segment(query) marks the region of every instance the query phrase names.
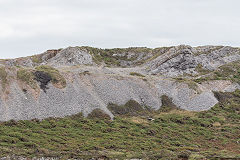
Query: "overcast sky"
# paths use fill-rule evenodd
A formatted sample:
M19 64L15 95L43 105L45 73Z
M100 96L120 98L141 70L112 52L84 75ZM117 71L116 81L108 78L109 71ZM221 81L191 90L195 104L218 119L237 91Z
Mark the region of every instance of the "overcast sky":
M41 53L48 49L53 49L62 48L70 46L90 46L104 48L140 46L153 47L169 46L183 44L188 44L193 46L206 45L223 45L240 46L240 0L0 0L0 58L8 58L19 57Z

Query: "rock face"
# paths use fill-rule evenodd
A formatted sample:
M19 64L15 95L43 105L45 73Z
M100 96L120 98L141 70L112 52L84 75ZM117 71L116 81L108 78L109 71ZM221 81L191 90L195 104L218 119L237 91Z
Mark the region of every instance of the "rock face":
M54 57L49 60L48 63L56 66L73 65L86 64L93 64L92 56L85 50L82 49L78 47L69 47L67 48L62 50Z
M157 74L158 73L163 74L170 77L177 77L177 76L186 74L195 75L197 74L196 67L199 65L201 65L203 69L209 70L213 70L222 65L235 61L240 60L240 52L238 48L226 47L220 47L208 46L192 48L191 46L187 46L181 45L182 46L177 46L172 48L167 52L152 61L151 61L146 65L151 69L148 69L149 72L153 74Z
M158 62L156 62L160 65L153 65L151 72L156 74L157 73L161 73L168 76L173 77L180 75L182 75L185 73L189 74L193 74L196 66L197 66L197 63L192 54L193 54L191 50L189 49L183 49L179 50L171 49L169 50L169 54L167 53L159 57L160 63Z
M193 49L189 46L179 46L169 49L169 51L161 55L155 59L151 61L147 64L150 69L148 71L153 74L160 73L170 76L176 76L180 74L192 72L196 66L197 65L193 57Z
M194 47L181 45L174 47L154 49L155 50L139 48L139 55L136 48L125 51L121 50L116 52L105 50L100 53L115 58L121 59L118 67L109 65L111 61L105 56L100 65L97 60L101 54L97 52L91 52L85 48L77 47L70 47L60 50L51 50L39 55L32 57L21 58L10 60L0 61L1 66L7 73L7 83L3 85L4 81L0 73L0 121L6 121L12 119L19 120L36 118L41 119L49 117L63 117L81 112L86 116L98 107L112 117L114 115L109 111L107 107L110 102L121 106L130 100L134 100L140 104L155 109L159 109L162 105L161 97L165 95L169 97L177 107L188 110L197 111L208 110L219 102L214 96L213 91L230 92L240 88L240 84L227 80L211 80L200 83L196 83L192 77L183 77L187 79L180 81L175 78L187 74L192 76L199 75L198 68L200 64L202 68L209 71L215 71L218 67L228 63L240 60L239 49L230 47L218 47L212 46ZM19 68L27 70L26 76L33 77L29 83L26 79L19 79L17 75ZM48 65L55 67L59 72L52 70L44 72L44 70L36 71L35 66ZM65 88L58 87L58 74L61 74L67 82ZM31 85L35 81L38 87ZM42 77L48 77L46 82ZM108 62L107 68L104 61ZM54 84L50 83L55 80Z
M202 54L198 56L195 57L196 60L199 65L200 63L203 67L204 68L208 70L214 70L218 67L231 62L236 61L240 59L240 51L238 48L226 47L222 47L222 48L215 50L217 49L210 51L212 50L208 51L211 53L207 54Z

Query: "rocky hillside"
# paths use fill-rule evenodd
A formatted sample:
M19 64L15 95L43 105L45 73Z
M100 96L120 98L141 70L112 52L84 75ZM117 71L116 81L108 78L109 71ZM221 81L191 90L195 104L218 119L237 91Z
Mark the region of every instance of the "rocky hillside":
M163 97L167 97L176 107L187 110L196 111L208 110L218 103L218 99L214 96L214 92L232 92L240 88L240 49L227 46L207 46L195 47L180 45L181 46L165 47L152 49L143 47L106 49L101 49L89 47L69 47L64 49L52 50L33 56L14 59L0 59L0 97L0 121L31 119L41 119L49 117L62 117L75 114L81 112L85 116L98 109L113 117L115 113L120 111L113 105L120 106L132 101L137 103L146 108L157 110L161 108Z

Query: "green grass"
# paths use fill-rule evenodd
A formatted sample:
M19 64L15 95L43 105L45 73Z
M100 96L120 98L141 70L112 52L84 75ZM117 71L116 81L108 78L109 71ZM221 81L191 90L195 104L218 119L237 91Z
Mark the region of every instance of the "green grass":
M35 56L31 56L32 62L37 63L37 64L42 63L41 55L33 55Z
M37 87L37 84L35 80L35 75L34 77L33 71L32 69L20 68L19 70L18 68L17 75L17 79L18 79L25 83L34 89L38 88Z
M226 80L230 80L234 82L236 82L240 84L240 61L238 61L224 65L220 67L219 68L218 70L214 72L214 78L217 79Z
M148 60L137 60L138 56L138 53L146 53L150 54L151 53L154 55L159 55L163 53L159 52L168 47L162 48L158 48L154 49L143 47L138 47L122 48L104 49L90 47L86 46L83 46L79 48L86 50L93 56L93 61L94 59L95 63L100 64L103 62L109 66L121 66L121 61L135 61L135 64L133 65L140 65L146 62ZM135 56L129 57L126 56L128 55L122 55L126 53L135 53ZM150 59L149 57L148 59ZM155 57L156 59L156 56Z
M110 116L100 109L94 109L90 114L89 113L87 117L91 119L107 120L109 120L112 118Z
M151 111L148 107L144 106L142 106L137 102L134 100L130 100L124 105L119 105L121 106L114 104L110 104L109 103L108 108L114 115L119 116L119 115L122 116L136 116L149 114Z
M65 88L66 86L66 81L64 77L62 76L58 70L50 66L44 65L40 65L42 66L38 66L35 68L37 71L41 71L46 73L50 75L52 79L51 82L52 80L53 85L54 85L59 88Z
M236 142L240 140L240 90L233 93L218 93L217 97L221 102L208 111L200 112L194 112L172 109L167 112L149 112L149 115L134 116L130 115L116 115L114 120L96 118L99 114L95 112L93 117L85 118L80 114L63 118L49 118L41 121L37 120L27 121L11 121L0 123L0 155L4 156L13 154L17 156L21 155L26 157L43 156L47 156L62 157L63 159L72 158L108 158L112 159L116 158L121 159L139 158L152 159L172 159L189 158L196 159L200 157L208 159L227 158L240 158L240 144ZM130 102L124 106L136 106L132 108L140 108L140 106L134 102ZM154 121L147 121L148 116L154 117ZM163 104L168 106L169 99ZM217 121L220 125L214 125Z
M234 62L224 65L220 67L215 71L209 72L208 75L202 77L194 80L195 82L200 83L205 81L214 80L229 80L236 83L240 84L240 61L235 61L237 62Z
M173 103L172 98L167 97L169 96L163 95L161 97L162 105L160 109L158 110L161 112L168 112L172 110L178 110L177 106Z
M50 76L52 80L51 81L55 87L62 88L66 87L66 81L64 77L62 76L58 70L50 66L42 65L40 66L39 66L34 69L22 68L20 67L17 71L17 79L18 79L30 86L34 89L38 88L37 87L37 83L36 78L34 74L35 71L41 71L46 73Z
M7 73L5 69L5 67L0 67L0 78L3 91L4 90L5 90L7 83Z

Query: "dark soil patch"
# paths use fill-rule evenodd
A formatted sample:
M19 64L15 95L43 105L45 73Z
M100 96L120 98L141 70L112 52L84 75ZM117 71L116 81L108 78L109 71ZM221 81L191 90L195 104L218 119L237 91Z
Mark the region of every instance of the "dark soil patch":
M36 71L35 73L34 71L35 80L39 82L40 82L40 88L45 92L47 91L45 90L49 88L47 86L48 84L52 79L51 77L48 73L41 71Z

